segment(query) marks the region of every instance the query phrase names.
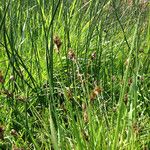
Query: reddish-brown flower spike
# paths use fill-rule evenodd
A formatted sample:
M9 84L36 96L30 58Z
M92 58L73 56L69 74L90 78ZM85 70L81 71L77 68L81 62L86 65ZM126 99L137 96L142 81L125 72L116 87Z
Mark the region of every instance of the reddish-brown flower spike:
M0 83L4 83L4 78L1 70L0 72Z
M4 129L1 125L0 128L0 140L4 140Z
M102 89L98 86L96 86L92 92L90 96L90 100L93 101L96 97L97 96L102 92Z
M74 53L72 49L69 49L68 54L68 59L69 59L73 61L77 60L76 59L75 53Z
M59 53L61 45L62 45L62 43L59 37L57 36L55 36L53 40L56 45L57 49L58 54Z

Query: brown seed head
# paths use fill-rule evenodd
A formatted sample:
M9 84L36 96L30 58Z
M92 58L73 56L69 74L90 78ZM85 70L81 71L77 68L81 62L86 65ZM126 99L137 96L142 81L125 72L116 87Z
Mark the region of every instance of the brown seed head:
M96 97L97 96L102 92L102 89L98 86L96 86L92 92L90 96L90 100L93 101Z
M84 111L83 115L83 119L85 123L88 123L88 116L87 111Z
M59 37L57 36L55 36L53 40L56 45L57 49L58 54L60 49L60 48L62 44L62 43Z
M4 127L0 126L0 140L4 140Z
M2 71L0 69L0 83L4 83L4 79Z
M72 60L73 61L77 60L76 59L76 57L74 51L71 49L69 49L68 54L68 59Z

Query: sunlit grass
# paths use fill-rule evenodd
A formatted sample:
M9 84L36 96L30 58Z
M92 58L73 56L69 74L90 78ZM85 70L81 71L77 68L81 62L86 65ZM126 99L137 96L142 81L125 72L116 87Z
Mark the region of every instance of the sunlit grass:
M124 1L76 0L69 1L63 0L53 0L15 1L8 0L0 2L0 88L0 149L47 149L110 149L114 150L119 149L148 150L150 146L149 97L149 65L150 61L149 58L150 42L149 2L145 1Z

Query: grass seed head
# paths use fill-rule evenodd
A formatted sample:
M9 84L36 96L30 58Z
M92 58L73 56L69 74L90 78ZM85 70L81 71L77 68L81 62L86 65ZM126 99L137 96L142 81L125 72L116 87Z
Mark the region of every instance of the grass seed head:
M88 123L88 115L87 111L84 111L83 115L83 119L85 123Z
M55 36L53 40L57 48L57 52L59 53L61 45L62 45L61 39L57 36Z
M2 126L0 126L0 140L4 140L4 127Z
M76 59L76 57L74 51L71 49L69 49L68 54L68 59L72 60L73 61L77 60Z
M0 69L0 83L4 83L4 79L2 71Z
M90 100L93 101L96 97L97 96L102 92L102 89L98 86L96 86L92 92L90 96Z

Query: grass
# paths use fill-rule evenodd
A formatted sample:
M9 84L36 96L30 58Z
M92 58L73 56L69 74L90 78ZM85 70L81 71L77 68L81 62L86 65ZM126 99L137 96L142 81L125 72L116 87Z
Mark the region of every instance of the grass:
M90 149L103 150L108 149L115 150L119 149L126 150L148 150L150 147L150 123L149 119L150 115L149 98L150 100L149 89L150 84L149 79L150 70L149 67L150 62L149 58L150 52L150 24L149 1L144 1L114 1L107 0L103 1L95 0L74 0L70 1L62 0L49 0L20 1L2 0L0 3L0 85L0 149L11 149L15 150L20 149L35 149L39 150L50 149L76 149L74 150Z

